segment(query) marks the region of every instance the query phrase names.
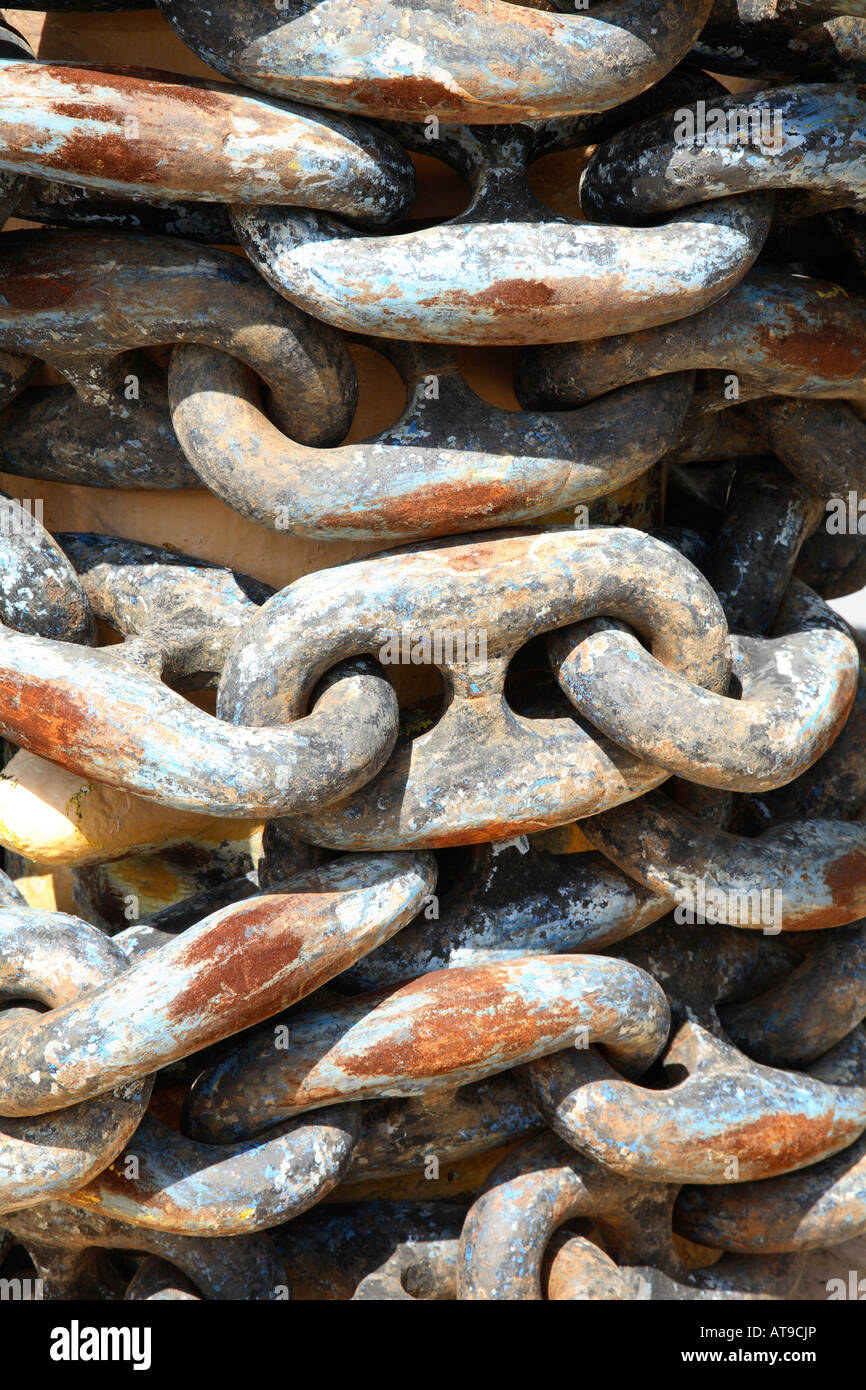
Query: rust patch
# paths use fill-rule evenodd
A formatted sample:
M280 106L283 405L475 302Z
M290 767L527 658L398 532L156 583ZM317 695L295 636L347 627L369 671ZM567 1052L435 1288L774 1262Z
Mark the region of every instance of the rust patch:
M531 505L536 501L523 490L517 491L500 482L478 483L456 481L426 486L388 501L379 507L357 512L331 512L323 514L317 523L322 526L345 526L350 517L352 522L389 535L398 527L414 535L449 535L464 520L480 525L492 524L500 513L510 511L517 505Z
M819 372L823 375L845 379L862 375L866 369L866 358L852 334L846 335L844 329L838 323L793 329L778 336L765 326L756 329L756 338L771 360L797 367L810 374Z
M455 300L459 299L463 304L496 307L500 306L511 309L530 309L543 307L553 302L555 298L555 292L551 287L541 282L527 279L512 278L496 281L485 290L472 294L456 294L452 296Z
M276 895L238 909L216 927L188 945L176 960L177 967L199 971L189 986L172 999L167 1009L167 1019L175 1021L207 1010L217 992L230 990L234 998L224 1015L225 1032L234 1032L261 1020L288 1002L286 981L272 978L299 957L308 939L306 933L290 926L300 914L298 900Z
M76 293L76 282L45 274L13 273L0 278L0 303L12 310L32 311L49 310L63 305Z
M494 1053L504 1058L519 1058L538 1042L540 1032L562 1031L574 1024L574 1002L564 992L558 995L553 991L542 1012L540 1001L535 1011L528 1012L525 997L513 990L514 972L489 966L482 969L454 968L440 974L445 978L423 976L396 991L389 1002L408 1000L418 994L432 996L412 1014L409 1035L401 1028L402 1036L385 1040L361 1052L340 1059L342 1068L350 1075L361 1078L386 1074L405 1078L446 1074L459 1067L482 1062Z
M827 1113L812 1120L805 1115L777 1114L759 1119L731 1130L725 1140L741 1162L756 1166L767 1176L796 1167L800 1164L814 1162L826 1146L850 1131L852 1136L859 1128L855 1121L842 1125Z

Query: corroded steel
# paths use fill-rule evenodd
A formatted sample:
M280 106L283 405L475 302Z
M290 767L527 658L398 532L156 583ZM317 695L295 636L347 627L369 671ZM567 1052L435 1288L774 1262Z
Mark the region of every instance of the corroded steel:
M635 756L651 760L675 774L705 785L734 790L760 790L786 784L810 767L832 743L847 718L856 693L859 665L857 649L850 637L832 627L821 630L808 611L793 619L790 633L770 639L732 637L732 673L739 699L709 691L662 666L623 625L596 622L556 631L549 640L552 662L561 685L580 712L606 735ZM662 707L669 711L662 725L656 712Z
M296 437L318 445L341 438L351 422L356 388L354 369L344 344L330 329L307 318L268 289L250 266L229 252L156 237L116 237L74 232L18 231L0 236L0 347L48 361L87 397L98 404L123 391L127 370L122 354L132 348L185 341L207 343L236 355L260 375L271 389L278 418Z
M135 199L102 195L78 185L49 180L29 178L16 204L16 215L26 220L70 229L136 233L176 236L205 243L230 244L233 237L229 215L224 205L171 199Z
M301 837L334 847L369 848L470 843L546 828L636 796L665 780L665 770L624 753L611 742L594 738L568 716L534 722L512 712L502 695L506 671L513 654L533 636L567 622L602 612L632 623L650 643L660 662L713 691L726 690L729 673L725 622L716 598L697 571L671 548L626 527L484 535L428 544L304 577L271 599L241 633L221 676L217 710L240 724L301 715L316 680L345 653L379 652L395 633L453 629L456 615L469 638L485 633L486 651L482 658L473 646L431 655L449 676L451 702L431 731L415 739L401 738L383 772L337 808L296 822ZM666 705L657 712L663 727L668 713Z
M544 1254L557 1228L576 1217L591 1217L617 1260L631 1267L644 1266L698 1289L707 1275L713 1280L713 1271L687 1271L673 1243L670 1214L679 1188L663 1182L648 1183L615 1174L569 1148L564 1142L549 1134L527 1141L499 1164L468 1213L461 1233L458 1272L458 1297L462 1300L541 1300ZM750 1279L746 1270L729 1267L729 1290ZM755 1264L754 1273L759 1283L766 1283L772 1266ZM715 1266L719 1292L725 1289L725 1270ZM788 1269L788 1288L796 1283L796 1266Z
M718 303L676 323L588 343L526 349L518 366L516 381L520 401L535 408L567 409L628 383L669 372L702 368L740 375L740 390L753 385L759 395L779 394L809 398L843 399L866 405L866 298L831 283L757 268Z
M612 1171L657 1182L722 1183L729 1181L733 1159L739 1181L770 1177L818 1162L851 1144L866 1127L866 1087L830 1085L818 1079L757 1064L728 1043L690 1021L680 1028L664 1055L663 1068L679 1080L660 1092L625 1080L596 1051L564 1052L520 1068L543 1117L562 1138Z
M185 1237L134 1227L99 1214L75 1210L58 1202L48 1202L19 1213L2 1214L4 1224L27 1250L47 1284L47 1297L92 1298L95 1294L88 1279L87 1259L94 1251L117 1249L152 1253L181 1268L206 1299L263 1301L282 1300L285 1277L282 1262L267 1236L262 1233L225 1238Z
M534 956L482 966L435 971L394 989L335 1003L328 1011L306 1013L290 1021L292 1046L287 1055L275 1050L273 1031L258 1033L198 1079L186 1111L186 1123L199 1137L224 1140L239 1132L255 1131L290 1116L347 1099L422 1095L427 1091L463 1085L569 1045L579 1030L606 1047L612 1057L643 1069L655 1059L668 1032L669 1014L665 996L649 975L635 967L600 956ZM476 1020L483 1015L486 1027L477 1029Z
M220 0L207 10L183 0L158 0L163 13L178 35L209 65L247 86L316 104L373 116L422 121L431 114L443 121L502 122L604 110L640 93L664 76L685 55L710 13L712 0L625 0L595 5L592 15L558 14L491 0L390 0L373 8L353 0L296 1L290 12L270 11L251 0Z
M89 486L156 490L201 487L174 433L168 406L167 373L140 352L129 352L123 363L123 378L118 388L96 402L80 395L72 385L43 386L22 384L21 391L10 382L11 401L0 413L0 467L7 473Z
M408 157L386 133L341 118L257 96L218 82L130 68L100 68L51 63L15 62L0 58L0 168L9 172L65 181L102 192L222 202L295 203L323 208L376 225L389 222L406 210L413 194L414 176Z
M283 1125L262 1139L212 1147L183 1137L148 1114L144 1117L127 1149L138 1163L130 1169L125 1150L92 1181L62 1199L71 1206L155 1230L196 1237L238 1235L257 1231L288 1221L317 1202L337 1184L348 1169L360 1128L358 1106L331 1106L324 1115Z
M735 1042L757 1060L775 1065L802 1067L828 1051L850 1033L866 1016L866 923L861 922L823 937L816 950L809 954L791 974L754 999L729 1005L721 1011L724 1026Z
M624 937L640 931L669 910L669 899L643 889L598 853L556 855L534 845L517 841L509 844L472 846L466 863L450 882L439 879L437 916L431 920L428 908L389 942L367 955L338 979L340 988L368 990L396 984L431 970L460 965L478 965L520 954L601 951Z
M773 459L738 464L730 481L724 518L715 538L708 576L721 600L732 629L753 635L768 633L775 622L804 541L825 516L822 500L798 482ZM795 583L790 607L794 618L799 607L806 622L815 620L815 604L807 600L800 585ZM828 622L836 616L827 609Z
M429 855L405 854L345 858L296 876L283 888L222 909L130 965L122 952L93 927L89 929L124 967L118 979L92 991L79 1003L62 1001L47 1014L3 1017L4 1064L0 1078L0 1115L37 1115L101 1095L268 1017L308 994L411 919L435 884L435 867Z
M57 542L75 570L95 616L125 637L121 655L143 668L170 679L176 688L200 688L215 685L227 654L238 633L272 592L266 585L232 571L171 550L98 534L58 533Z
M715 302L743 278L763 246L772 216L771 195L756 193L689 208L655 228L610 227L570 220L545 208L528 188L526 166L553 143L547 130L515 125L498 131L468 126L440 132L434 153L458 168L472 189L469 207L449 222L374 238L327 214L304 210L234 207L233 220L240 243L268 282L302 308L328 322L361 333L438 342L492 344L559 342L639 329L681 318ZM429 153L422 134L406 129L400 138Z
M0 491L0 621L20 631L66 642L90 644L94 639L95 628L94 614L87 595L69 559L44 527L38 515L29 504L23 504Z
M170 625L131 644L131 659L111 646L94 650L2 629L0 633L0 731L19 745L71 770L169 806L225 816L296 813L330 801L359 787L381 769L394 745L398 729L397 701L390 684L367 662L349 662L335 669L310 714L291 728L239 729L197 708L161 680L162 668L175 662L183 675L184 651ZM194 640L188 655L195 672L204 658L214 669L214 652L197 652ZM223 658L225 627L208 634L199 623L198 639L204 631Z
M671 902L684 895L694 902L712 890L712 909L717 921L759 930L770 924L742 905L752 903L754 893L769 895L781 931L817 930L851 923L866 915L866 824L817 819L775 824L754 839L729 833L685 812L663 793L653 792L630 804L587 818L581 827L592 843L626 872L654 892L670 894Z
M62 1115L46 1122L37 1106L34 1119L7 1118L15 1112L0 1104L0 1212L7 1212L37 1203L88 1181L110 1163L136 1131L148 1102L152 1084L148 1066L140 1069L138 1084L125 1084L119 1077L100 1088L100 1094L66 1109ZM25 999L50 1007L48 1016L24 1007L5 1010L0 1017L0 1040L5 1068L11 1068L15 1039L41 1018L50 1017L106 982L118 983L129 969L125 955L99 930L73 917L6 905L0 912L0 998ZM34 1070L35 1081L48 1091L52 1085L50 1060L43 1059L43 1071Z
M375 346L398 367L406 388L407 404L398 422L367 442L323 450L297 444L267 419L254 374L234 357L202 347L177 348L168 374L172 422L189 462L203 482L240 514L277 530L324 539L423 537L531 518L612 492L647 470L675 442L691 395L690 374L629 388L583 410L553 414L517 413L489 406L472 391L459 372L456 356L444 348L375 341Z
M589 217L628 221L665 214L702 200L760 189L805 189L830 196L837 206L866 201L866 168L863 157L863 130L866 119L866 105L860 88L814 84L715 97L700 111L695 103L638 123L611 138L594 152L581 178L581 204ZM714 128L698 135L700 118L709 115ZM724 126L719 136L715 123Z
M721 1249L756 1253L805 1250L829 1246L862 1235L866 1229L866 1137L862 1137L838 1154L801 1171L763 1181L713 1188L687 1186L679 1196L674 1217L677 1229L693 1239ZM866 1033L859 1027L808 1068L811 1074L846 1085L863 1085L866 1074Z

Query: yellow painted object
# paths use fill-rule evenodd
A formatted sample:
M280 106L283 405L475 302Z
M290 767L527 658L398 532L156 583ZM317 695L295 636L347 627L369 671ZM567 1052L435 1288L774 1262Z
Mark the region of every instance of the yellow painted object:
M553 854L583 853L592 851L594 847L582 831L577 821L530 835L530 839L534 845Z
M74 892L74 876L71 868L62 867L48 873L28 873L14 879L15 885L24 896L29 906L35 909L52 912L57 911L76 916L81 915L75 901Z
M204 836L188 836L181 844L153 853L136 854L103 864L89 870L90 891L109 918L121 912L130 923L149 916L186 899L207 886L205 879L219 867L225 879L240 876L256 866L261 855L263 823L250 827L241 821L241 834L224 835L219 843L215 842L216 825Z
M0 775L0 845L43 866L97 863L192 840L218 845L226 840L241 840L260 830L262 822L244 818L212 817L168 808L74 774L24 750L18 750Z

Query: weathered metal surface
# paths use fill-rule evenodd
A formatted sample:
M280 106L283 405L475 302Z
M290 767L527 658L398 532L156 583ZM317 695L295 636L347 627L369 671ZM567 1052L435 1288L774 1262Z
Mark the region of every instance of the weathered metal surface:
M850 1145L866 1127L866 1087L835 1086L804 1075L762 1066L691 1021L679 1028L661 1063L669 1076L681 1078L664 1090L655 1090L625 1080L596 1052L571 1050L519 1068L544 1119L566 1141L607 1168L624 1175L653 1181L721 1184L730 1180L732 1164L739 1181L775 1176L819 1161Z
M134 1135L147 1105L153 1080L144 1066L138 1084L109 1083L99 1096L68 1107L60 1117L45 1118L42 1105L29 1112L35 1119L7 1118L14 1112L0 1102L0 1212L5 1213L34 1204L87 1182L111 1161ZM28 1007L6 1008L0 1015L0 1045L4 1068L11 1067L15 1039L37 1020L54 1020L65 1006L107 982L117 983L129 969L127 959L112 941L95 928L75 918L9 905L0 910L0 999L9 1001L29 998L49 1008L47 1015ZM37 1083L47 1090L52 1088L51 1060L43 1057L41 1070L34 1070Z
M739 282L753 264L768 234L772 211L772 196L756 193L687 209L657 228L617 228L570 220L545 208L528 188L526 169L534 156L551 147L550 133L516 125L499 131L469 126L439 132L435 155L457 167L471 187L470 204L460 215L442 224L383 237L370 237L329 215L313 211L235 206L232 218L240 243L263 277L290 300L327 322L361 333L416 340L472 344L549 343L631 332L692 314L717 300ZM422 133L408 129L400 137L429 153Z
M452 1300L456 1297L458 1242L456 1238L450 1240L399 1246L384 1264L363 1279L352 1296L353 1301L399 1301L417 1299L428 1301Z
M851 923L866 915L866 824L808 818L789 824L774 824L756 839L730 834L688 814L662 793L652 792L634 803L587 818L581 827L592 843L626 872L656 893L667 893L672 900L707 901L716 920L755 930L778 926L782 931L817 930ZM773 907L772 922L753 910L755 892Z
M860 88L815 84L774 88L763 92L728 95L688 106L639 122L605 142L593 153L581 179L581 205L588 216L602 220L633 221L665 214L699 201L760 189L803 189L831 196L837 206L866 201L866 168L863 151L866 104ZM713 125L703 134L697 132L708 114ZM756 113L749 125L748 112ZM691 128L691 138L682 132Z
M319 105L373 116L421 121L431 114L441 121L496 123L604 110L637 95L664 76L684 56L710 14L712 0L631 0L597 5L591 15L557 14L490 0L389 0L372 8L355 0L297 0L288 11L269 12L251 0L225 0L206 11L182 0L158 0L163 14L185 43L208 65L245 85Z
M670 916L611 948L611 953L651 973L665 991L671 1010L674 1034L687 1022L696 1022L711 1035L725 1041L729 1038L722 1020L731 1001L748 1000L786 980L801 958L790 937L751 932L723 924L713 924L712 950L707 950L703 937L692 922L680 922Z
M284 1299L285 1277L282 1262L267 1236L262 1233L225 1238L185 1237L130 1226L96 1213L78 1211L58 1202L47 1202L23 1212L3 1215L4 1223L27 1250L40 1273L44 1269L47 1297L93 1298L93 1287L82 1289L76 1278L94 1250L129 1250L153 1253L180 1268L207 1299L221 1300L268 1301ZM70 1258L59 1260L60 1288L52 1276L56 1258L65 1254Z
M296 876L280 893L265 894L218 911L130 966L122 952L105 940L125 971L108 985L45 1015L3 1018L4 1062L0 1079L0 1114L37 1115L104 1093L264 1019L304 997L411 920L435 883L435 867L430 856L410 854L346 858Z
M862 416L863 402L858 398L857 408L841 400L762 399L748 403L744 409L761 431L773 452L802 483L823 499L841 495L846 496L849 489L859 492L866 490L866 421Z
M281 531L326 539L427 537L531 518L612 492L647 470L674 443L691 396L692 382L688 374L630 388L583 410L553 415L500 410L483 402L463 380L455 353L435 347L376 341L375 346L398 368L406 388L406 407L395 425L366 442L322 450L298 445L269 421L261 405L255 376L235 358L201 347L177 348L168 374L172 422L188 460L202 481L238 512L256 522Z
M448 882L440 868L435 919L430 917L428 908L384 946L368 954L338 979L337 986L354 992L397 984L429 971L454 966L474 966L519 955L602 951L626 936L639 932L669 910L669 899L641 888L598 853L556 854L520 841L506 845L473 845L463 868Z
M216 684L227 654L242 627L273 592L267 585L222 567L168 549L91 533L58 533L57 543L73 566L96 617L124 637L122 656L142 667L172 680L177 688L199 688Z
M295 1298L314 1301L418 1298L427 1301L454 1300L457 1296L455 1255L465 1215L464 1207L450 1202L377 1201L364 1203L340 1203L319 1207L271 1235L284 1260ZM567 1232L555 1231L540 1260L540 1284L543 1297L553 1301L600 1298L655 1299L780 1298L795 1291L800 1266L797 1260L727 1256L709 1269L689 1270L680 1265L675 1280L649 1265L618 1265L597 1246Z
M847 400L866 405L866 299L834 284L757 268L715 305L676 323L588 343L526 349L517 365L516 386L521 404L543 409L569 409L628 383L669 372L702 368L738 375L741 389L753 386L761 396L772 394Z
M435 1156L441 1168L447 1170L464 1159L486 1153L525 1138L544 1127L536 1109L518 1085L513 1071L507 1070L452 1090L436 1089L417 1097L370 1100L363 1105L363 1130L343 1180L348 1184L424 1172L431 1155ZM330 1116L332 1107L323 1112Z
M395 1292L394 1275L405 1289L405 1284L417 1290L411 1271L430 1269L430 1259L459 1237L466 1208L451 1202L373 1202L343 1202L317 1207L300 1218L271 1232L271 1239L283 1259L294 1297L301 1301L349 1301L362 1281L389 1265L391 1292ZM437 1279L434 1289L447 1290L446 1297L454 1298L454 1287L449 1270L447 1280Z
M408 157L386 133L340 118L256 96L218 82L132 68L101 68L52 63L15 62L0 57L0 167L8 172L44 177L90 187L100 192L223 202L285 203L319 207L379 226L405 212L414 194L414 173Z
M581 714L608 737L635 756L649 760L688 780L730 790L760 790L789 783L815 762L834 740L848 716L857 688L859 657L853 640L831 627L821 631L805 612L791 634L770 639L732 637L732 675L738 699L708 690L661 665L623 625L598 621L556 631L549 641L551 659L560 684ZM663 724L657 715L661 708L668 710Z
M513 1300L539 1301L543 1296L542 1277L548 1277L547 1297L558 1296L549 1262L544 1260L559 1226L577 1217L591 1217L616 1261L630 1268L622 1271L627 1297L654 1298L753 1297L756 1288L778 1297L794 1291L802 1268L798 1261L751 1261L726 1259L708 1269L688 1270L674 1246L670 1218L678 1188L663 1182L645 1183L615 1174L568 1148L561 1140L549 1135L528 1141L500 1164L467 1214L459 1242L458 1298L468 1301Z
M122 353L129 349L174 342L204 342L234 354L257 372L271 389L274 408L282 425L306 443L323 444L341 439L350 425L355 403L356 377L345 344L326 326L312 321L271 291L249 265L231 253L169 239L31 230L6 233L0 240L0 346L20 355L28 354L49 362L96 405L124 393L126 368Z
M285 1124L262 1139L221 1146L205 1145L183 1137L149 1114L145 1116L126 1149L92 1181L62 1200L73 1206L134 1225L171 1233L197 1237L238 1235L262 1230L297 1216L333 1189L347 1171L360 1129L359 1106L333 1106L321 1116ZM138 1161L131 1169L126 1161L130 1156Z
M504 1299L541 1300L541 1269L544 1252L555 1230L571 1218L590 1216L628 1264L646 1263L670 1273L681 1273L681 1262L675 1252L670 1227L670 1214L676 1188L664 1183L647 1184L615 1174L577 1153L552 1134L529 1140L500 1164L469 1211L462 1230L458 1279L458 1298L467 1301Z
M305 1012L289 1021L292 1048L285 1055L274 1048L273 1030L258 1033L198 1078L186 1109L186 1127L201 1139L227 1139L239 1132L254 1132L298 1113L350 1099L417 1095L467 1084L571 1044L578 1030L602 1044L623 1064L646 1068L660 1051L669 1028L669 1011L663 992L645 972L605 957L535 956L474 968L468 967L432 972L394 989L335 1003L327 1010ZM483 1015L485 1028L475 1026Z
M164 684L152 668L163 660L159 642L150 650L143 642L140 654L148 663L140 666L113 647L92 650L5 630L0 631L0 732L20 746L68 769L167 806L229 817L241 815L283 815L313 808L357 789L383 767L395 743L398 725L397 701L390 684L364 661L338 667L312 712L290 728L237 728L202 711Z
M770 632L791 579L804 540L826 516L821 498L794 480L787 470L771 459L737 465L729 487L724 519L714 541L709 577L720 599L733 630L755 636ZM794 589L793 606L796 612L800 590Z
M866 668L861 661L856 695L849 716L834 743L810 769L785 787L753 796L749 806L754 828L795 821L799 818L826 818L847 821L856 817L866 802L866 761L863 756L866 745ZM795 582L789 589L777 619L777 626L782 629L788 621L789 605L793 602L809 602L809 591ZM839 629L851 633L851 628L836 614ZM822 621L827 621L828 609L823 605Z
M190 466L173 430L168 404L167 373L141 353L135 351L124 358L125 379L134 389L129 399L125 388L116 390L98 403L82 398L72 385L28 386L0 413L0 468L5 472L27 477L73 483L85 486L158 490L202 487L197 474Z
M725 621L714 594L689 563L664 544L624 527L583 530L526 531L432 543L306 576L270 600L242 632L224 668L217 700L220 716L244 723L301 714L315 681L346 652L379 651L396 634L453 630L456 615L471 640L484 633L487 651L482 660L470 643L468 660L453 649L432 656L447 674L451 701L429 734L401 738L383 772L337 809L296 820L302 838L334 847L438 846L498 839L562 823L635 796L664 780L664 771L625 754L609 741L593 738L570 718L528 720L512 711L502 696L506 672L513 654L532 637L563 623L603 612L633 623L662 663L716 692L727 688L728 664Z
M716 1188L686 1187L680 1195L674 1217L677 1230L691 1238L716 1248L759 1253L823 1248L866 1233L866 1137L862 1136L842 1152L799 1172L762 1181ZM866 1034L858 1028L810 1068L809 1073L850 1085L862 1086L866 1075Z
M90 602L69 560L42 524L38 511L29 503L21 503L0 490L0 620L19 631L65 642L90 644L94 639L95 624Z
M16 215L25 220L73 229L139 233L150 235L178 236L191 241L225 245L231 243L232 233L228 210L222 204L166 199L136 199L101 195L79 185L29 177L16 205Z
M722 1010L723 1025L735 1042L757 1060L774 1065L801 1067L815 1060L847 1036L866 1016L866 923L861 922L822 938L816 950L806 957L789 976L762 994L743 1003L730 1004Z

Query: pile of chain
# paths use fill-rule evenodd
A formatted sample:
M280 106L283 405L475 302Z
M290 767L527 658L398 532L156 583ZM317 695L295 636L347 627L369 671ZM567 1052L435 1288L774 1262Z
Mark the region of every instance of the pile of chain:
M367 554L309 573L280 591L206 561L115 536L49 531L8 498L0 547L0 733L15 751L0 782L10 797L41 759L101 804L78 838L75 916L31 907L10 875L0 887L0 1279L35 1276L50 1299L752 1299L796 1296L808 1255L866 1233L866 677L858 635L827 602L866 582L866 4L857 0L619 0L535 10L491 0L334 0L269 7L256 0L157 0L170 26L225 81L40 61L12 28L0 44L0 161L3 214L43 225L0 234L0 468L23 478L122 489L207 489L257 525L322 542L367 541ZM399 421L363 443L344 443L357 406L356 343L387 357L406 385ZM410 221L415 154L436 154L470 185L469 206L452 220ZM458 348L516 346L517 412L482 401L460 373ZM132 855L163 863L196 843L193 878L155 913L129 913ZM579 178L582 219L552 211L530 187L540 157L591 148ZM2 842L20 851L13 817L3 814Z

